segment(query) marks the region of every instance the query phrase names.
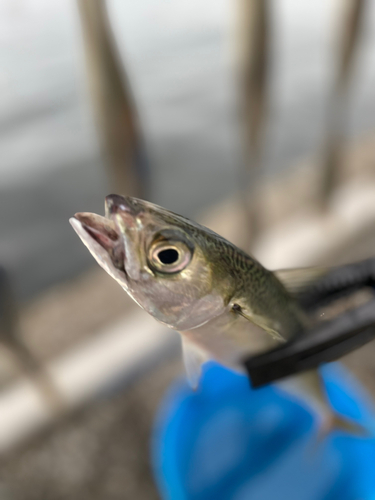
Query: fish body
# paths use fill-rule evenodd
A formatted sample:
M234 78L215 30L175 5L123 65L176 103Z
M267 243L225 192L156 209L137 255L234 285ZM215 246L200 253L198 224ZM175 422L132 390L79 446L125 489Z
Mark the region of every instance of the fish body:
M97 261L139 305L160 322L181 333L185 364L190 382L195 387L198 383L202 364L211 358L235 370L242 371L242 361L245 356L274 348L281 342L289 340L303 331L310 323L310 319L274 273L266 269L256 260L214 232L186 218L151 203L133 198L110 194L106 199L106 217L88 213L78 213L69 221ZM328 429L338 422L327 401L317 372L308 372L283 383L287 389L305 399L318 410L324 428ZM341 427L348 427L345 421Z

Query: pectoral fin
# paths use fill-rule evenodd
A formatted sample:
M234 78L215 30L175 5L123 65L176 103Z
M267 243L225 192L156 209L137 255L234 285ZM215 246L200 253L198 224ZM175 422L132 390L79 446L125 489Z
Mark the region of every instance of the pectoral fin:
M244 307L237 303L232 306L233 313L234 312L250 322L257 325L268 333L269 333L272 338L280 342L285 342L286 340L277 330L272 323L268 319L258 315L254 315L251 311L249 311Z
M182 336L182 340L183 358L189 384L195 390L198 386L202 370L202 366L209 358L206 352L190 340L183 335Z

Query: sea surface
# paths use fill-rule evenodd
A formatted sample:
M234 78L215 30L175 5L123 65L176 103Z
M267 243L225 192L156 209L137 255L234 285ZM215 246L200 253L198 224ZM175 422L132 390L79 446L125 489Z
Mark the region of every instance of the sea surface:
M68 224L68 218L77 211L103 211L103 200L109 189L99 149L86 82L85 65L76 3L71 0L0 0L0 263L11 273L18 298L22 300L55 283L73 276L93 262ZM239 160L238 124L236 119L235 24L238 0L109 0L108 6L119 49L130 80L142 122L152 174L151 200L191 217L205 207L226 197L236 189ZM265 176L295 165L301 158L318 153L323 140L326 108L335 66L335 50L340 18L337 0L275 0L270 2L271 22L271 56L267 136L264 159ZM348 137L352 138L375 128L375 0L368 0L352 83L349 104Z

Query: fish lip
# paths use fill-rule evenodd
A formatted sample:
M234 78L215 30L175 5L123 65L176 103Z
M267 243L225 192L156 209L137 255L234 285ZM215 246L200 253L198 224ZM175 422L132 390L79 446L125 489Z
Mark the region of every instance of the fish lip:
M84 213L76 213L72 220L77 221L86 235L86 237L95 242L97 252L103 257L103 252L107 253L107 260L109 259L114 267L120 271L125 272L125 257L126 259L125 244L118 226L115 221L96 214L83 212ZM76 230L77 226L73 225Z
M128 278L124 266L117 266L114 260L116 247L108 248L99 241L96 234L93 235L88 223L86 225L87 219L80 213L69 219L69 222L84 244L101 267L106 270L107 273L120 283L123 288L127 290L128 284ZM93 218L100 217L95 214L85 214L86 216L91 215ZM122 247L116 246L123 253ZM85 223L81 221L85 219ZM120 243L121 245L121 239L119 239Z
M91 213L83 212L79 212L74 215L74 219L78 220L84 229L89 235L93 239L102 246L105 250L110 251L121 241L121 236L115 224L111 219Z
M111 261L111 267L114 268L128 276L125 265L125 261L127 260L126 243L129 234L135 232L138 226L138 215L144 211L141 201L130 197L112 194L105 197L105 217L93 213L85 212L78 212L71 219L71 223L73 227L99 263L101 265L99 261L106 262L107 267Z

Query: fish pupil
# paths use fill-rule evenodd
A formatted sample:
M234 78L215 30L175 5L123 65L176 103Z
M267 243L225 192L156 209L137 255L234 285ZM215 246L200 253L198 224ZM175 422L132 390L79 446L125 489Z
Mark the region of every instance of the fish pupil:
M158 254L158 258L159 260L162 264L169 265L173 264L178 261L179 255L178 251L172 248L168 249L167 249L160 251Z

